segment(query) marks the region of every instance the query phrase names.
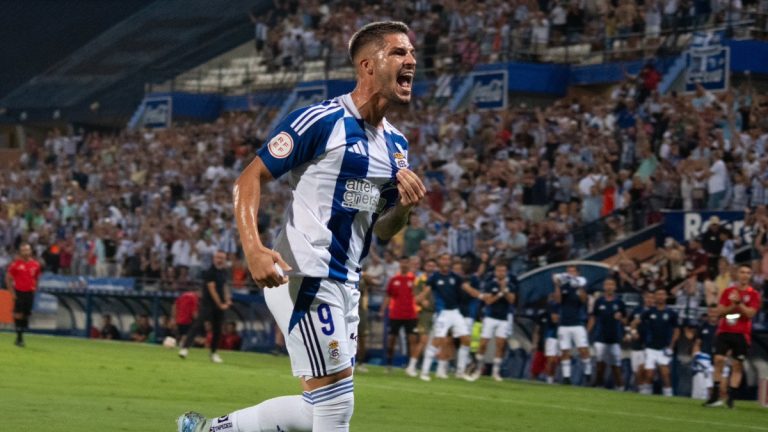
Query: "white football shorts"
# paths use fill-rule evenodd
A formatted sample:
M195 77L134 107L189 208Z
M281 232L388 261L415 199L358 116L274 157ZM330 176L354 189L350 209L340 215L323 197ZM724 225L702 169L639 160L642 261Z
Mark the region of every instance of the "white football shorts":
M546 357L555 357L560 355L559 345L557 338L551 337L545 338L545 348L544 352Z
M440 311L434 324L434 336L439 338L446 337L452 329L452 337L459 337L469 335L470 333L465 320L458 309L449 309Z
M620 344L616 343L607 344L602 342L594 342L595 354L596 362L603 362L611 366L620 366L622 355Z
M573 348L588 348L588 339L586 329L584 326L559 326L557 334L560 348L561 351L570 350Z
M663 350L647 348L645 350L645 369L652 371L656 369L656 366L667 366L671 363L672 357L665 355Z
M632 350L630 355L631 367L633 372L636 373L640 370L641 367L644 368L645 362L645 350Z
M500 338L507 339L511 337L513 333L512 320L512 314L509 314L507 320L502 320L489 317L485 317L482 322L481 338L483 339Z
M338 282L334 280L304 277L291 277L288 283L275 288L264 289L266 303L286 339L286 347L290 357L293 375L307 378L331 375L352 366L357 348L357 331L359 320L358 309L360 294L355 284Z

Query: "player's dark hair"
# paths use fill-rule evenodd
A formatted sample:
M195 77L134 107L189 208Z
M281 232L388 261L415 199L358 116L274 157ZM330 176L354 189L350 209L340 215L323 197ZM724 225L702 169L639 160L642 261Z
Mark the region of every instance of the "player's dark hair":
M397 33L408 34L410 30L405 23L397 21L387 21L383 22L374 22L365 25L352 36L349 42L348 49L349 59L354 63L355 56L359 53L362 48L370 43L374 43L382 44L385 35Z

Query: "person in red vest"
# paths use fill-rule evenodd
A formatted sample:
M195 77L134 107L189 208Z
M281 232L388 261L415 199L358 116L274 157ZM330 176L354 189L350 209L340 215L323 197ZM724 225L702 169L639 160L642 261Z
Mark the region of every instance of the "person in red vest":
M746 358L751 340L752 320L760 308L761 302L760 294L750 284L752 276L752 268L748 265L741 265L738 270L738 283L724 290L720 297L717 312L720 318L716 332L715 345L714 387L709 400L704 405L708 407L726 406L733 408L735 394L741 383L743 372L743 363ZM729 381L723 378L723 371L729 351L732 360Z
M199 305L199 296L196 289L186 291L176 299L173 307L172 314L175 319L179 337L179 346L182 346L187 333L198 313Z
M413 291L415 276L410 267L410 259L406 257L400 257L400 272L391 278L388 284L384 301L381 306L380 315L382 319L387 313L389 317L389 333L387 347L387 365L391 368L391 362L394 354L395 344L401 329L404 329L407 340L409 353L414 353L419 337L415 330L418 324L418 318Z
M17 336L15 345L19 347L24 347L23 333L28 326L30 316L34 301L34 296L39 278L41 274L41 265L32 256L32 247L27 243L20 244L19 257L11 263L6 275L6 287L10 290L14 300L14 307L13 314Z

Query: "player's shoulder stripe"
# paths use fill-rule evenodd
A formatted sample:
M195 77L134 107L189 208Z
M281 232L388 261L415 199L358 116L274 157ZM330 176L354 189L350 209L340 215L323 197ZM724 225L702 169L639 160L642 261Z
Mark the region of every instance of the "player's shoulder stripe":
M333 106L338 106L338 103L334 100L328 100L318 103L296 110L295 113L299 113L293 121L290 126L295 129L298 125L300 123L313 113L327 109Z
M329 105L307 111L301 120L292 123L292 127L297 134L301 135L319 120L344 109L337 104L329 104Z
M316 123L321 120L328 118L333 115L344 111L343 107L336 107L314 113L310 116L306 118L304 122L299 125L295 130L300 137L303 134Z

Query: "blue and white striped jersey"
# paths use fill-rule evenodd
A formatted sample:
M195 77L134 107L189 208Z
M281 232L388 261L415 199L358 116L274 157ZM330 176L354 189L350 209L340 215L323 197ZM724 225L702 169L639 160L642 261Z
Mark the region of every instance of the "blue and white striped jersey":
M274 248L293 269L291 275L358 282L362 259L367 255L372 237L372 227L383 211L395 205L398 198L395 176L398 169L407 167L407 139L384 119L382 129L365 123L352 101L350 93L336 98L298 110L288 115L271 134L264 146L257 152L274 178L287 174L291 192L291 202L287 208L282 227Z

